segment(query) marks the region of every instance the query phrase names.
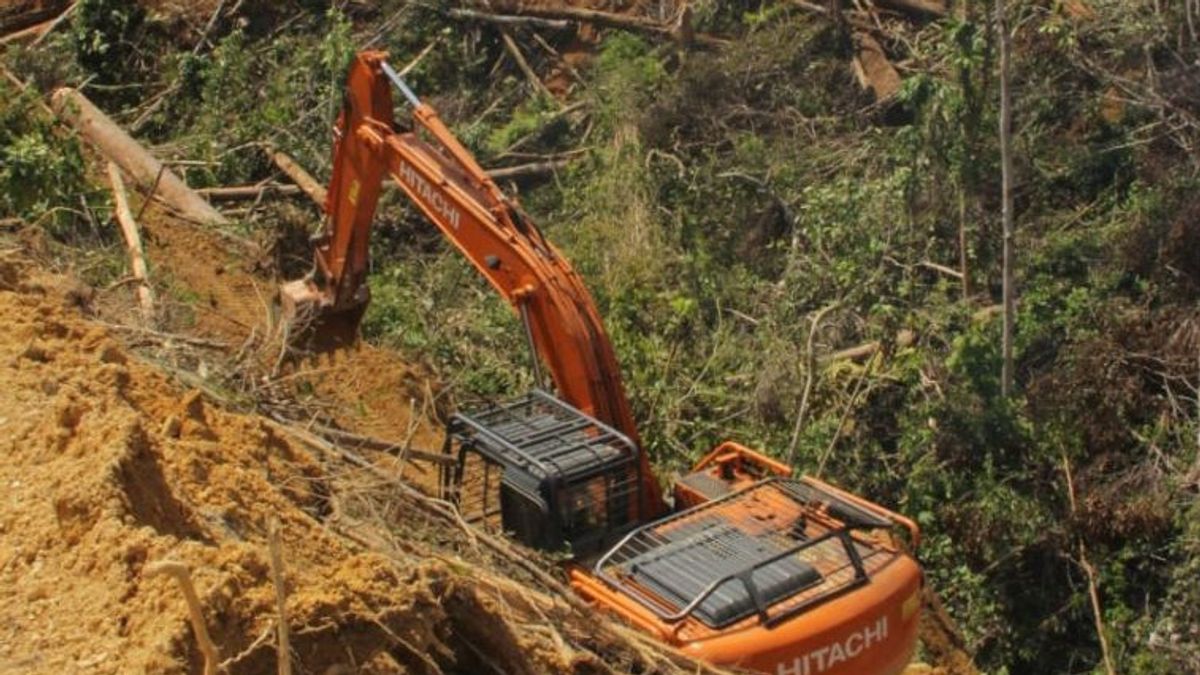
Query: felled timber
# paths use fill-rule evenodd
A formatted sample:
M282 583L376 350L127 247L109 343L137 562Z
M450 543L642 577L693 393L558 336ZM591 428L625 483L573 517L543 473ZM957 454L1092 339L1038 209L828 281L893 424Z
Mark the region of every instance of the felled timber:
M106 158L114 162L149 195L160 199L185 218L206 224L226 224L228 220L127 133L80 92L71 88L61 88L53 93L52 107L58 117L74 128Z

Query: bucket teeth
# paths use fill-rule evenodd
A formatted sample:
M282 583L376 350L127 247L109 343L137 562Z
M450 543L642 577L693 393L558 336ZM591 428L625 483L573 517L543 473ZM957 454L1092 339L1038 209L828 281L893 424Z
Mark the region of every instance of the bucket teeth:
M284 283L279 294L282 324L286 341L290 347L306 351L325 351L354 343L358 339L359 328L369 297L365 292L345 306L339 307L331 303L329 297L310 278Z

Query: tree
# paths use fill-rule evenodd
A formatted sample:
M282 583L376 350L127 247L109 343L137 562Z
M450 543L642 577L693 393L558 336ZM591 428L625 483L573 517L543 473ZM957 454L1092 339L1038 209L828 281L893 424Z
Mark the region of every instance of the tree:
M1004 0L996 0L996 24L999 35L1001 108L999 126L1001 155L1003 240L1002 265L1003 308L1001 392L1004 397L1010 396L1013 388L1013 340L1015 299L1013 286L1014 222L1012 195L1012 106L1010 84L1011 36L1007 24Z

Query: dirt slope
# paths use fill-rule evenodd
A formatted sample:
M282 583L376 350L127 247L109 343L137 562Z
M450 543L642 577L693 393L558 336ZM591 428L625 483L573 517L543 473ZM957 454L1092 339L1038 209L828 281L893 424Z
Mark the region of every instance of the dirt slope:
M606 670L594 655L569 648L554 628L516 632L509 624L522 616L521 606L509 604L499 613L505 592L488 593L477 569L464 578L451 557L418 550L409 558L363 552L329 530L331 477L314 456L261 419L223 411L198 392L180 389L157 369L132 355L106 331L80 317L68 280L34 272L26 260L9 249L0 254L0 315L8 327L0 336L0 433L5 461L0 464L0 484L6 492L0 522L0 672L199 672L200 657L188 626L186 607L172 581L145 575L146 564L167 558L190 564L211 632L231 672L265 672L274 668L274 607L265 539L272 518L281 523L294 651L305 672L550 672Z
M172 290L165 302L175 302L167 328L228 343L233 352L249 342L270 342L263 337L273 332L272 304L278 282L269 272L263 251L250 242L233 239L182 221L152 206L143 219L149 259L157 277ZM434 420L437 394L427 373L420 366L409 363L397 354L363 343L353 348L317 355L283 366L291 394L320 401L325 414L340 427L370 436L427 449L436 449L440 443L440 428ZM270 344L261 356L265 360L275 362L278 345Z

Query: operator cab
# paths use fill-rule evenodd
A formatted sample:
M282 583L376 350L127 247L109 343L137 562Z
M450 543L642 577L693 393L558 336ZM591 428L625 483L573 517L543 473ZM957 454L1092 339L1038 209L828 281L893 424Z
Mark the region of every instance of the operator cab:
M444 452L456 460L441 467L441 493L473 526L508 535L530 548L573 557L568 569L572 587L585 597L641 626L651 626L670 642L710 661L766 671L809 672L808 654L839 647L844 667L820 671L836 675L866 672L896 674L907 663L916 638L921 573L894 529L903 524L915 546L919 535L913 523L811 477L791 478L786 467L731 441L718 446L676 485L676 510L665 515L649 514L641 489L641 450L626 436L546 392L537 390L515 399L451 417Z
M456 504L467 522L506 533L531 548L578 557L597 554L640 525L644 511L640 490L640 450L628 437L545 392L536 390L515 400L491 405L475 411L455 414L448 423L444 453L457 457L457 463L441 469L442 497Z

